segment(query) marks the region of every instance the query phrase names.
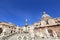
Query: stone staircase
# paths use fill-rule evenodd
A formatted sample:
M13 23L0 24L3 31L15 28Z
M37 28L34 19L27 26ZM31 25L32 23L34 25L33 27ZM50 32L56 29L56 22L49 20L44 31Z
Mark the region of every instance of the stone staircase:
M60 39L52 38L42 38L36 37L34 38L30 37L31 36L27 34L25 34L13 33L13 34L6 36L0 37L0 40L22 40L22 39L17 39L19 38L17 37L24 36L29 36L28 38L29 39L24 39L23 40L60 40Z
M12 40L13 38L16 39L18 39L14 37L17 37L17 33L12 33L12 34L1 37L0 36L0 40Z

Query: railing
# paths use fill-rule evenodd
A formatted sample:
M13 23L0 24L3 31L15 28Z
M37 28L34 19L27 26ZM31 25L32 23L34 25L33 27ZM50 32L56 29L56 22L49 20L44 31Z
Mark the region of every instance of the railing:
M2 37L0 37L0 40L10 40L8 39L16 34L17 33L13 33L11 34L5 35Z
M53 37L47 38L35 37L37 36L31 37L30 35L26 34L23 34L19 36L18 39L19 40L60 40L60 38L55 38Z
M12 36L16 35L18 37L15 37L17 40L60 40L60 38L56 38L52 37L48 38L42 38L34 36L35 37L31 37L30 34L23 34L13 33L7 36L0 37L0 40L10 40L11 37L12 39L13 40L15 40L12 38L15 38Z

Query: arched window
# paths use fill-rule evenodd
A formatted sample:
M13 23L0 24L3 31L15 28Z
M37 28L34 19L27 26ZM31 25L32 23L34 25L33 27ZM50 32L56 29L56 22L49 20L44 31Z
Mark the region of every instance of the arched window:
M13 30L11 30L11 33L13 33Z
M52 36L53 38L53 31L50 29L48 29L48 31L51 37Z
M47 19L46 24L49 24Z

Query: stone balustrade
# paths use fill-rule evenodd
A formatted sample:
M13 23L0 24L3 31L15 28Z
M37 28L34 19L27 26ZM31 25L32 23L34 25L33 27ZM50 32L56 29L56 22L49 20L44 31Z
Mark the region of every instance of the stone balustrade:
M31 37L31 35L29 34L21 34L17 33L13 33L7 36L0 37L0 40L60 40L60 38L56 38L52 37L48 38L42 38L38 36Z

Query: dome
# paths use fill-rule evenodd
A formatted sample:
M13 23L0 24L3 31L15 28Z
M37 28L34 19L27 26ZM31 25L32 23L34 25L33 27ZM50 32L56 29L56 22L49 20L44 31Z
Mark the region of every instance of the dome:
M45 12L43 12L42 19L50 18L52 17Z
M43 14L42 18L49 17L51 16L45 13L47 12L43 12Z

